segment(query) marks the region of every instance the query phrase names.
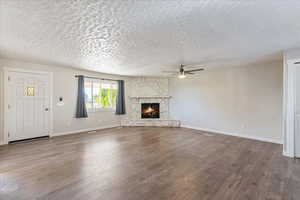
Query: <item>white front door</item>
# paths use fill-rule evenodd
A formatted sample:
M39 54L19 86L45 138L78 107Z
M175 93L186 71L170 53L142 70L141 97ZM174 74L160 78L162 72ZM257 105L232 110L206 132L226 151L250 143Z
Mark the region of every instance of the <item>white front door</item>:
M8 98L7 104L8 102L8 132L9 134L8 141L13 141L38 137L45 136L49 135L50 113L49 111L50 107L50 100L49 89L50 77L48 74L20 72L8 72L8 88L7 92Z

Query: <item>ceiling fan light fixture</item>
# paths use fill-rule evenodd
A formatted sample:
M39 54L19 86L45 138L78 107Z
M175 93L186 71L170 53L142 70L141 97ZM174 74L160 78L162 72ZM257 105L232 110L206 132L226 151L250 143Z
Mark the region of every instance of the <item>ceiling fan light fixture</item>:
M178 78L182 79L187 77L186 76L184 73L180 73L178 76Z

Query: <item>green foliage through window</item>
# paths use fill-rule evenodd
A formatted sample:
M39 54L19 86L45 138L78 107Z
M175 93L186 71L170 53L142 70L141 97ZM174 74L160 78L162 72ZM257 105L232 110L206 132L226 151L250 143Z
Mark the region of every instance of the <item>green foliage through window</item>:
M103 82L95 79L88 79L85 84L86 102L86 106L88 110L92 110L97 111L95 110L103 108L106 109L114 109L116 106L117 88L117 84L113 82Z

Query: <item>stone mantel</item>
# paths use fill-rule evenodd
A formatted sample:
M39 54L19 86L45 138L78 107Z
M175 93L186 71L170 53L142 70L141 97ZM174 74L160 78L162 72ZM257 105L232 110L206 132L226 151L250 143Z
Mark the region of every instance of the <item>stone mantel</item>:
M170 96L129 96L129 98L134 99L169 99L172 97Z

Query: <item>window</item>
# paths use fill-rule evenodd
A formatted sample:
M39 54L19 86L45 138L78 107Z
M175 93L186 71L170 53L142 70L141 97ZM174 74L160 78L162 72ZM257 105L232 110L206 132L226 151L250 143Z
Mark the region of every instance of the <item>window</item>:
M28 96L35 96L35 88L31 86L27 86L25 92L27 97Z
M107 81L95 79L86 79L85 82L85 91L86 107L89 112L94 112L104 110L114 110L116 106L117 88L117 83L113 81Z

